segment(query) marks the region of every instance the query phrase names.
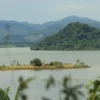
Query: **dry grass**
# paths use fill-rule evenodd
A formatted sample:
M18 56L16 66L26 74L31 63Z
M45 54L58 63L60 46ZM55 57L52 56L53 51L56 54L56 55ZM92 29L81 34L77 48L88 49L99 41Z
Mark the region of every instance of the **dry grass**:
M4 67L0 68L0 71L4 71L17 70L57 70L70 69L83 68L87 68L89 67L80 66L82 67L77 67L73 64L64 64L61 66L53 66L45 65L45 64L41 66L34 66L28 65L14 66L5 67L3 68Z

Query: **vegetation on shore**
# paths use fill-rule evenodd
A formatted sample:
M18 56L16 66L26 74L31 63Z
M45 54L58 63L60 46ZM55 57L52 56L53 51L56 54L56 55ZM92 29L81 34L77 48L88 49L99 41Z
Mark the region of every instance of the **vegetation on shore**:
M0 70L3 71L1 70L5 71L4 70L6 71L11 70L60 70L67 69L82 68L87 68L91 67L87 65L83 62L79 60L76 61L76 64L67 63L63 63L58 61L53 61L49 63L45 63L38 58L33 58L35 59L31 60L29 65L22 65L17 61L14 60L11 66L6 66L4 65L0 66Z

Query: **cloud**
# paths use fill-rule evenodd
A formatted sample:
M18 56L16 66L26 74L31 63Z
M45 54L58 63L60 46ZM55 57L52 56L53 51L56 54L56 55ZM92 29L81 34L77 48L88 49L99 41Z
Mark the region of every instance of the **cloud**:
M57 4L55 7L55 12L60 12L73 11L98 11L99 10L100 12L100 6L99 5L87 4L82 4L84 5L80 4L73 4L69 5L65 4Z

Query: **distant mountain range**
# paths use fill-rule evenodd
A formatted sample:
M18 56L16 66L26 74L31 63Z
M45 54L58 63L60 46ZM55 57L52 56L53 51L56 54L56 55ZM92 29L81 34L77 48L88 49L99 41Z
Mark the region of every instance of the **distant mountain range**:
M39 43L38 43L30 48L32 49L30 50L100 50L100 30L93 27L89 25L80 23L78 22L72 22L74 23L69 23L67 26L57 33L53 35L48 37Z
M98 21L87 18L80 17L76 16L70 16L68 17L58 21L55 21L47 22L43 24L32 24L24 22L10 21L5 21L7 20L1 21L0 22L0 45L11 44L13 44L19 46L18 44L23 44L21 45L22 47L24 43L25 44L31 45L42 40L48 36L52 35L52 34L56 33L62 29L67 25L72 22L79 22L87 24L96 28L100 29L100 22L98 22ZM5 26L9 25L9 29ZM8 37L10 38L7 38Z

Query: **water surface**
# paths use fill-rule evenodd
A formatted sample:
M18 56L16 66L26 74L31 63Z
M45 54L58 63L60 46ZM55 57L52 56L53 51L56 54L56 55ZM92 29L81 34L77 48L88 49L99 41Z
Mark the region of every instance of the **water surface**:
M57 100L59 99L57 93L58 95L57 89L59 88L54 89L53 87L50 91L50 92L45 91L44 87L44 83L45 84L43 80L48 78L51 74L52 75L59 81L63 76L71 74L72 76L72 78L75 84L77 83L84 84L88 82L89 80L93 80L100 76L100 51L32 51L28 48L0 48L0 64L3 65L3 64L8 65L14 60L18 60L21 64L29 64L30 60L37 57L38 58L39 58L46 63L50 62L51 61L60 61L66 63L76 63L76 60L80 59L80 60L85 62L87 64L91 66L91 68L85 69L74 69L64 70L46 71L48 70L40 71L29 71L31 70L23 71L8 71L0 72L0 87L4 88L4 89L9 86L11 87L11 90L10 95L12 99L13 100L14 95L16 90L18 86L18 77L20 76L24 76L24 78L32 77L35 76L37 77L36 81L32 81L29 85L29 89L27 90L29 95L29 100L40 100L42 96L47 96L56 97L52 100ZM84 100L83 98L82 100Z

